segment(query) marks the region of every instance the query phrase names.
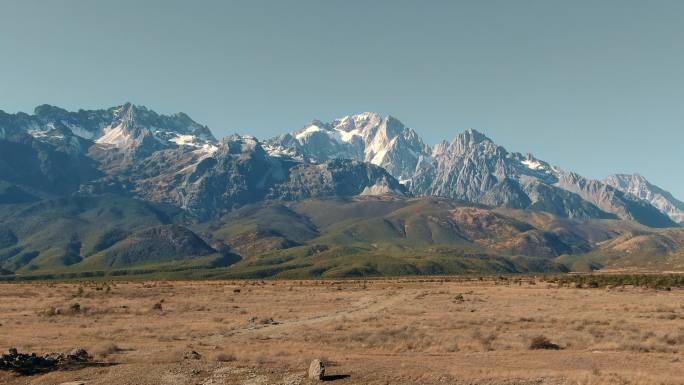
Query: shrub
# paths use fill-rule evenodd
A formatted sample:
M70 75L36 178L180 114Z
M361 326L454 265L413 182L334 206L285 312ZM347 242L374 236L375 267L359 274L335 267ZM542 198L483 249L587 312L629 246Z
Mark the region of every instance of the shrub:
M547 337L541 335L533 338L530 344L530 349L535 350L543 349L548 350L559 350L562 348L556 344L551 342Z
M52 317L58 314L58 309L52 306L50 306L42 311L41 314L42 315L46 317Z
M223 352L216 355L216 361L221 362L232 362L237 361L237 357L235 355L228 353Z
M121 352L122 350L120 347L113 343L109 343L104 345L97 350L96 353L97 354L103 358L115 353Z

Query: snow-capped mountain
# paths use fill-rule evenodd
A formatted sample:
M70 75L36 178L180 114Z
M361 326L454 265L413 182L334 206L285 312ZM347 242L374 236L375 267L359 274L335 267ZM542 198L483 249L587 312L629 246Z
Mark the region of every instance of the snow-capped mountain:
M414 195L441 196L494 206L543 210L565 217L576 218L618 218L632 220L653 226L668 226L674 224L667 216L668 212L661 212L648 203L633 197L606 183L585 178L575 173L565 171L529 154L511 153L478 131L470 129L460 134L451 142L444 141L430 148L421 139L414 130L407 128L395 118L389 116L383 119L376 113L364 113L338 119L328 123L315 121L292 133L279 136L267 141L266 150L276 156L291 156L316 162L337 158L348 158L365 161L381 166L407 186Z
M642 176L638 174L617 174L609 176L605 179L605 183L634 196L647 201L667 215L676 222L684 225L684 202L679 201L668 192L659 187L652 184Z
M423 142L414 130L406 127L394 117L389 116L383 119L378 114L369 112L341 118L329 123L315 121L292 133L279 136L267 141L266 147L270 154L306 157L315 162L321 162L332 159L345 158L367 162L384 168L398 179L405 180L410 178L421 155L428 154L430 150Z
M511 153L476 130L468 130L458 135L451 143L441 143L433 149L432 154L421 159L411 183L411 191L418 195L437 195L495 206L541 210L565 217L585 219L617 217L636 221L653 226L667 226L673 224L667 217L643 201L633 199L620 191L599 181L593 181L553 166L529 154Z
M410 194L416 196L438 196L491 206L539 210L570 218L617 218L631 220L655 227L673 226L684 219L681 203L662 190L636 177L614 176L605 181L592 180L554 166L529 154L510 152L475 129L459 133L451 142L444 141L432 147L426 145L417 133L392 116L383 118L374 112L343 117L328 123L314 121L295 131L262 142L253 137L232 135L218 142L207 127L195 122L185 114L161 115L144 107L127 103L110 109L69 111L46 105L37 107L33 115L0 113L0 187L7 185L14 191L22 191L36 199L70 193L94 194L103 193L129 194L151 201L175 205L201 217L213 217L239 206L265 199L288 200L327 196L349 196L363 194Z
M159 115L150 110L128 103L111 110L111 121L104 126L101 124L96 131L89 131L77 130L73 132L79 136L79 132L87 134L98 144L104 146L110 146L121 149L131 149L144 148L148 150L156 148L167 148L173 145L182 145L205 149L209 151L215 150L214 144L216 140L207 127L198 124L184 114L177 114L173 116Z
M114 148L120 151L150 153L160 149L186 145L213 151L216 140L208 128L195 122L182 112L171 116L161 115L144 107L128 103L104 110L80 110L76 112L70 112L60 108L48 105L37 106L33 115L19 113L14 115L4 114L4 119L0 117L1 132L24 132L43 142L66 145L77 151L87 150L93 142L99 147Z

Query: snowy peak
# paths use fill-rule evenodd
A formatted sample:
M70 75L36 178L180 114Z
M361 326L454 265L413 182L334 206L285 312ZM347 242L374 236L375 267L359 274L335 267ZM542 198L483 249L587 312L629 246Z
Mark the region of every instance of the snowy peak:
M104 136L95 141L99 143L111 144L118 147L126 147L131 145L129 138L139 139L143 137L153 137L163 145L171 142L177 145L187 145L197 147L201 147L210 142L216 141L208 128L195 122L183 113L178 113L171 116L161 115L142 106L127 103L111 109L112 121L107 127L103 128Z
M292 134L303 146L311 136L318 135L326 135L332 140L342 143L351 143L357 140L365 141L368 137L373 135L382 122L382 118L376 113L365 112L361 114L346 116L328 123L315 120L298 131L296 131Z
M314 121L297 131L273 138L267 142L266 147L270 154L276 156L291 156L305 158L314 162L324 162L331 159L344 158L368 162L382 167L398 178L406 179L414 171L419 157L429 154L430 150L413 130L406 127L398 120L391 116L382 119L378 113L365 112L360 114L346 116L328 123Z
M204 151L214 150L216 140L208 128L195 122L187 114L179 113L169 116L159 114L142 106L138 106L131 103L101 110L81 110L74 112L50 105L41 105L35 108L33 115L19 113L14 115L14 126L41 141L55 144L60 141L73 147L77 145L80 149L85 150L94 142L104 149L113 149L149 153L163 148L186 146Z
M680 224L684 224L684 203L677 199L670 193L657 186L650 183L646 178L639 174L617 174L607 177L604 181L605 183L621 191L646 201L668 216L674 221Z
M511 153L477 130L469 129L460 133L450 142L444 141L431 148L425 144L417 133L392 116L382 118L373 112L342 117L328 123L315 121L292 133L279 136L268 141L264 147L272 156L287 156L319 163L337 159L350 159L367 162L383 168L411 190L414 195L426 195L441 196L489 205L519 208L533 208L551 212L557 215L581 219L618 217L656 226L669 226L673 222L648 203L637 198L628 198L620 191L602 182L584 178L578 174L566 172L529 154Z
M368 134L370 130L380 125L382 119L379 114L370 112L365 112L360 114L350 116L346 116L340 119L334 120L331 124L336 130L356 136L363 136Z

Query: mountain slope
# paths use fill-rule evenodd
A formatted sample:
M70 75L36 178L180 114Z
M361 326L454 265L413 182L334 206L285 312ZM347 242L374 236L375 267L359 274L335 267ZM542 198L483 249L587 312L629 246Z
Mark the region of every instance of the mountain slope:
M15 190L25 191L29 195L41 196L45 197L63 195L77 191L82 183L102 175L94 161L72 147L45 143L21 132L0 140L0 180L9 185L13 185ZM75 138L74 142L78 148L86 146Z
M321 164L302 163L291 158L270 156L256 138L236 135L222 139L215 152L198 157L187 153L183 149L160 151L136 164L127 172L134 176L134 192L145 199L173 204L186 210L204 219L212 218L237 207L267 199L290 200L314 197L337 196L350 196L362 194L374 195L391 193L404 194L406 189L382 168L366 163L343 159L332 160ZM156 170L156 164L172 164Z
M84 270L101 270L121 268L140 267L178 261L186 262L190 260L209 256L218 252L212 248L203 240L187 228L177 225L160 225L138 231L124 238L102 251L85 259L75 267Z
M180 210L146 203L135 199L106 195L99 197L84 197L0 206L0 268L22 275L61 274L91 274L97 272L119 272L213 269L213 277L327 277L376 275L562 271L604 268L640 268L677 270L684 268L684 229L655 229L622 220L580 220L564 218L547 213L505 208L494 209L441 198L408 198L395 195L257 202L229 212L215 220L196 222L184 216Z
M162 206L125 197L107 195L103 196L76 196L16 205L0 205L0 229L0 233L5 232L4 242L0 242L0 267L13 271L28 272L39 270L57 270L76 264L124 239L134 231L182 220L184 213L174 207Z
M605 183L634 196L640 199L648 201L652 205L668 216L677 223L684 224L684 202L678 200L670 193L652 184L642 176L638 174L628 175L630 174L616 174L606 178Z

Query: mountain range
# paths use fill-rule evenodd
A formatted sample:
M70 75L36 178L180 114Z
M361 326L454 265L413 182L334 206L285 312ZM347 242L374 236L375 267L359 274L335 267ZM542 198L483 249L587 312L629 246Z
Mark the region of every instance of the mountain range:
M43 104L33 114L0 112L0 268L10 275L83 274L122 272L182 271L235 276L328 276L499 271L560 271L622 266L676 269L684 264L680 246L684 241L684 203L639 175L612 175L602 181L589 179L526 154L510 152L476 130L465 130L452 139L430 147L412 130L393 117L368 112L327 122L314 121L297 130L264 140L236 134L218 140L209 129L182 113L168 116L128 103L104 110L81 110L74 112ZM315 206L325 213L310 211Z

